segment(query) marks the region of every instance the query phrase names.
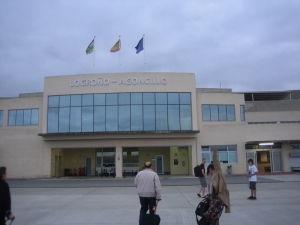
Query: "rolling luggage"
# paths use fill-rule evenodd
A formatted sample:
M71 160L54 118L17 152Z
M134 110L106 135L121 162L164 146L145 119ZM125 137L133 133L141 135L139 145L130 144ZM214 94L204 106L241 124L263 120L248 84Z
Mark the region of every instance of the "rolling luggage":
M160 220L161 220L159 215L156 214L157 204L158 206L158 200L156 206L156 207L153 215L147 214L143 216L139 224L140 225L158 225L160 224Z

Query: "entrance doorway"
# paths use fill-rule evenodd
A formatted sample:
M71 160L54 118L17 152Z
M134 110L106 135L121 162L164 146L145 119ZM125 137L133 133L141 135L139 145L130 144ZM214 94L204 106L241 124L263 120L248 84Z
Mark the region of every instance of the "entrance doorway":
M164 174L164 166L163 159L163 155L156 155L155 158L156 166L156 170L157 174Z
M259 172L280 172L282 171L281 160L281 149L271 149L273 150L267 149L260 149L258 150L247 150L246 155L246 160L253 159L255 165L256 165ZM247 166L248 168L248 164L247 162Z
M92 157L88 156L86 156L85 159L86 174L88 177L88 175L92 175Z

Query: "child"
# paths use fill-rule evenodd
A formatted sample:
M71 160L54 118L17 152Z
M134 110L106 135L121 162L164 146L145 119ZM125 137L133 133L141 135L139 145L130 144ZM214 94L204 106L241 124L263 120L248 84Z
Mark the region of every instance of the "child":
M247 198L250 200L254 200L258 199L256 197L256 186L257 178L256 173L257 175L258 171L255 165L253 165L253 161L254 160L250 159L248 161L249 166L248 173L247 177L248 175L249 179L249 187L251 190L251 196Z

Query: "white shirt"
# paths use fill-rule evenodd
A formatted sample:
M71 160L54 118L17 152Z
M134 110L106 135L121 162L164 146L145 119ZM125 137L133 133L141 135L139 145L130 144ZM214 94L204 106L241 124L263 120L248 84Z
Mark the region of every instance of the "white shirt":
M255 174L257 171L258 173L258 171L255 165L251 165L253 166L249 166L248 171L249 176L251 174ZM250 183L252 181L253 182L257 182L257 177L258 176L254 175L250 177L249 178Z

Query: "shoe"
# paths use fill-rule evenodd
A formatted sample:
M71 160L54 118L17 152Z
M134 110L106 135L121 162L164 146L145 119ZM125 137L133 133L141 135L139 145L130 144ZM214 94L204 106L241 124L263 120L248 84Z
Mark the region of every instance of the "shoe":
M201 198L201 195L200 194L196 194L199 195L197 196Z
M253 196L251 196L246 199L248 199L252 200L253 198Z
M257 198L255 197L253 197L252 200L257 200Z

